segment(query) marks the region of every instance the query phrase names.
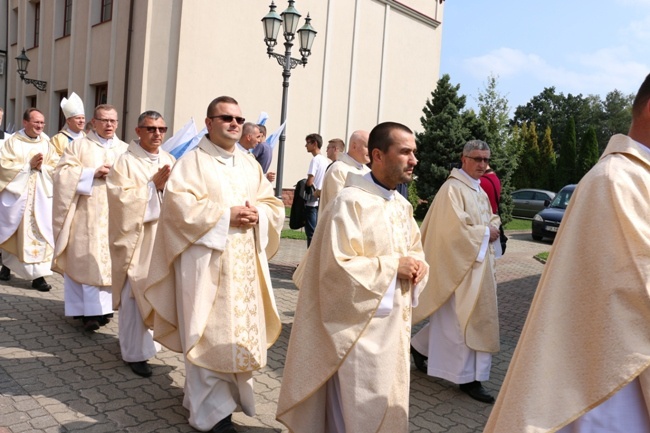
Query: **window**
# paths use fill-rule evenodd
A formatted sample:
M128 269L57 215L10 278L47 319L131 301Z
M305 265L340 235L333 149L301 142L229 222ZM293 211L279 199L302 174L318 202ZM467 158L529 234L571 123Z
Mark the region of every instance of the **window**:
M102 0L101 3L101 16L100 23L107 22L105 21L110 21L112 17L112 11L113 1L111 0Z
M102 104L106 104L107 103L107 99L108 87L106 83L103 84L95 85L95 107Z
M34 32L33 47L37 47L39 46L40 26L40 3L36 3L35 5L34 3Z
M65 124L65 116L62 109L61 108L61 103L63 99L67 96L68 92L67 90L62 90L58 92L57 93L58 99L58 103L57 105L59 113L58 120L58 130L61 130Z
M64 6L63 29L63 36L68 36L71 34L72 14L72 0L64 0Z
M37 106L37 97L35 96L30 96L26 97L27 104L27 108L36 108ZM22 113L21 115L21 120L22 118Z
M10 45L14 45L17 44L17 40L18 18L18 8L14 8L11 13L11 19L9 23L9 30L10 28L9 39Z
M534 198L535 192L526 190L524 191L517 192L512 194L513 198L513 199L520 200L531 200Z

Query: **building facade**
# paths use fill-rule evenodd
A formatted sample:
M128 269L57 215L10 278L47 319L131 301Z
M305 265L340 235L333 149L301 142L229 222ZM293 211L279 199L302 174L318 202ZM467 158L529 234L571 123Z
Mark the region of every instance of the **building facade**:
M269 114L267 126L270 133L279 126L282 100L282 70L277 61L267 57L261 20L269 10L269 0L0 0L0 18L7 21L5 40L0 37L0 62L4 52L4 94L0 93L0 102L5 108L5 124L20 129L22 113L31 106L39 108L46 116L46 133L53 135L64 122L58 102L74 90L84 101L88 120L97 104L108 103L117 107L120 120L118 135L125 140L133 139L137 116L143 111L151 109L161 112L174 132L193 118L199 131L204 126L205 108L218 95L230 95L238 100L247 119L256 121L262 111ZM355 129L370 129L380 121L399 121L418 131L423 107L439 77L443 5L436 0L297 0L294 6L302 13L301 26L308 12L317 34L307 66L292 69L288 99L287 130L283 167L283 188L290 188L305 175L311 156L304 149L304 137L311 132L321 133L325 141L335 137L346 140ZM40 91L19 79L15 59L24 47L30 60L27 77L48 82L46 90ZM287 8L286 0L276 0L277 13ZM281 34L275 52L283 53ZM277 170L277 147L271 169ZM299 58L297 39L292 54Z

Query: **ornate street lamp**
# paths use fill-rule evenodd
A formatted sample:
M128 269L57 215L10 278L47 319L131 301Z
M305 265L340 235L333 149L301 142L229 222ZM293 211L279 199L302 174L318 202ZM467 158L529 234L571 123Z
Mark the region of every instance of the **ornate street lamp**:
M293 5L296 0L288 0L289 5L287 9L279 15L275 12L276 6L272 0L269 12L262 20L268 57L274 57L282 68L283 83L282 104L280 124L284 124L286 118L288 97L289 79L291 75L291 70L300 65L304 67L307 63L307 59L311 53L311 48L317 32L313 28L310 23L311 19L308 14L302 27L298 29L300 14ZM284 145L286 138L286 125L279 138L278 159L276 178L276 196L281 198L282 188ZM285 40L285 54L281 55L274 52L274 48L277 44L277 38L281 25L284 29L283 35ZM291 57L291 50L296 33L299 37L301 59L295 59Z
M47 82L43 81L30 79L24 77L27 73L27 69L30 59L26 55L25 50L23 47L21 54L15 58L18 64L18 69L17 71L19 75L21 80L25 82L25 84L33 84L38 90L42 91L46 91Z

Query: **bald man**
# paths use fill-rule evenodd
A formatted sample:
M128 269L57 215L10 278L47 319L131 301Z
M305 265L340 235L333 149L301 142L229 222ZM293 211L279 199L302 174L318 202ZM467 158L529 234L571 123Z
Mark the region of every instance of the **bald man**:
M339 191L344 187L347 176L351 172L362 175L367 174L370 170L367 165L370 161L368 153L368 142L369 132L364 130L357 130L352 133L349 140L349 149L347 153L339 153L338 158L329 168L326 172L320 197L320 209L324 211L326 205L335 198Z

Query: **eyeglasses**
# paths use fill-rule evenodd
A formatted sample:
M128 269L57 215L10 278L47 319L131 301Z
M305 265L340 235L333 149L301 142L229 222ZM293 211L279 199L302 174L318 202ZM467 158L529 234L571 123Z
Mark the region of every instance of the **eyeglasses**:
M152 126L138 126L139 129L147 129L145 130L149 133L161 132L159 133L166 133L168 129L168 127L164 126L160 127Z
M107 124L115 125L119 122L118 121L117 119L106 119L94 118L97 120L101 122L106 125Z
M237 124L241 125L245 123L245 118L241 117L238 117L230 115L216 115L214 116L208 116L208 118L213 119L217 118L221 120L226 123L230 123L234 120L235 120Z
M465 157L473 160L478 163L482 163L480 162L486 163L486 164L490 162L490 158L474 157L469 156L465 156Z

